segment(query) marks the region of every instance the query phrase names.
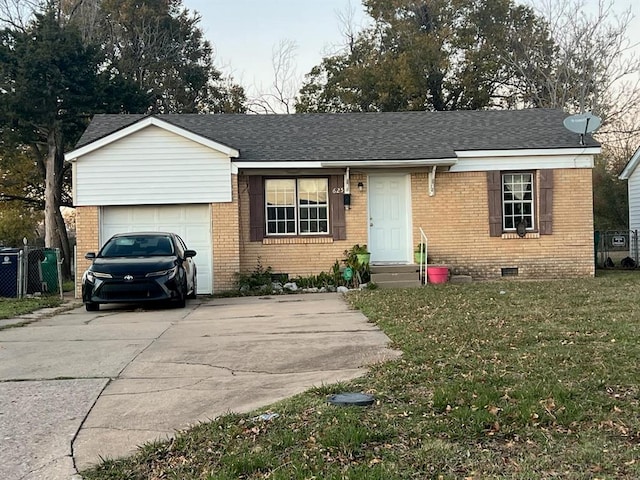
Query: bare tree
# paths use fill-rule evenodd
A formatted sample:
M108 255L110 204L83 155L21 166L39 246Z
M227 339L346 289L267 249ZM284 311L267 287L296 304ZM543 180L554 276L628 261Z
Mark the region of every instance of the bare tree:
M350 2L350 0L344 10L340 11L336 11L336 17L338 21L340 31L344 43L343 48L346 48L348 52L353 52L354 46L358 36L360 29L355 26L355 16L356 10Z
M301 78L298 74L295 60L296 56L297 44L292 40L281 40L272 50L272 55L273 81L266 92L262 90L261 86L255 87L259 94L254 98L249 100L248 105L248 111L254 113L262 114L289 113L293 113L297 93L301 84Z
M296 52L299 46L292 40L281 40L272 50L272 57L273 81L266 90L262 85L254 86L254 90L258 92L256 96L249 100L247 110L252 113L262 114L291 113L295 112L295 106L298 94L303 83L303 77L297 73L296 58ZM348 52L352 51L361 28L356 26L356 9L349 0L344 10L336 10L335 13L340 33L342 37L342 43L325 46L324 57L334 55L338 52Z
M15 29L24 31L28 22L32 19L35 13L41 10L40 0L0 0L0 27L9 27Z
M55 4L58 21L62 26L68 23L72 23L79 28L85 44L90 43L95 37L99 27L100 0L58 0ZM28 25L34 18L35 14L42 12L44 7L42 0L0 0L0 27L9 27L18 30L25 31Z
M631 127L628 120L629 115L636 115L640 109L640 59L633 49L638 46L630 41L629 34L633 17L630 8L616 15L613 0L598 0L596 7L589 7L584 0L538 0L532 2L533 6L547 21L548 32L555 44L555 50L544 58L534 56L535 45L511 46L512 64L522 82L521 89L525 103L539 107L562 108L574 113L591 111L603 118L603 125L600 136L625 136L638 134L640 126Z

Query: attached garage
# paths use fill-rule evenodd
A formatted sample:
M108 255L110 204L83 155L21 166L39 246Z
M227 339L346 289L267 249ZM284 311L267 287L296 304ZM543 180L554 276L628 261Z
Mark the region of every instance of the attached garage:
M81 275L91 262L83 258L86 252L98 250L114 233L138 231L165 231L175 233L182 237L188 247L197 251L198 294L207 294L230 287L239 261L229 262L230 255L237 255L238 210L232 194L236 170L230 160L240 155L237 150L154 117L132 116L131 124L115 131L93 132L100 139L88 143L69 153L66 158L73 166L73 195L76 208L78 262L77 274ZM232 226L236 238L225 231ZM79 293L80 283L78 276L75 291Z
M198 278L198 294L211 294L213 285L212 238L211 213L209 204L177 205L117 206L102 207L101 212L100 239L100 245L104 244L113 234L125 232L142 231L163 231L176 233L185 241L188 247L197 251L195 262L197 266Z

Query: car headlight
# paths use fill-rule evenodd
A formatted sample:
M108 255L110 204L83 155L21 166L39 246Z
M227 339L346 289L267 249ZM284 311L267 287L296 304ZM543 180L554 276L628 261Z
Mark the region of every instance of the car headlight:
M153 272L146 274L146 277L153 277L168 276L170 280L172 278L176 275L178 267L176 265L175 267L165 270Z
M96 278L102 279L109 278L113 278L111 274L107 273L95 272L90 270L86 272L86 276L87 280L92 283L95 282Z

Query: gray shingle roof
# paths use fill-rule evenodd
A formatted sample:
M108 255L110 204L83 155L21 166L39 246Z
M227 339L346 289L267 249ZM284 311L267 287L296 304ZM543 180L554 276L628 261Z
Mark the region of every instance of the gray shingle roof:
M530 109L525 110L426 112L343 113L339 114L252 115L234 114L218 114L212 115L180 114L158 115L158 118L196 134L240 151L240 160L253 161L326 161L435 159L455 157L455 150L502 150L579 148L579 136L566 130L562 122L567 115L561 111L550 109ZM96 115L78 143L79 148L143 119L143 115L102 115ZM586 140L587 146L600 146L589 136Z

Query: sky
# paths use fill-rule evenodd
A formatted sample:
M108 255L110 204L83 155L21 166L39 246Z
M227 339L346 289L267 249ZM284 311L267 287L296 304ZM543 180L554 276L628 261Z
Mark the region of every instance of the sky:
M300 79L314 66L319 64L324 56L335 51L342 42L341 28L338 14L353 11L355 27L366 24L366 17L360 0L183 0L183 4L187 9L199 11L202 18L200 26L215 48L215 63L224 75L231 74L235 82L243 85L250 95L267 91L273 79L272 53L281 41L293 41L297 45L295 58L296 72ZM635 0L614 0L614 9L621 11L630 7L635 17L630 32L634 42L640 42L640 7ZM597 4L597 0L584 0L587 6Z
M321 60L326 53L334 51L341 42L340 24L338 20L338 12L346 12L352 9L356 10L356 26L365 18L361 3L357 0L283 0L183 0L184 7L201 13L201 27L214 46L216 66L225 74L232 74L235 81L248 89L261 84L266 88L273 81L272 50L282 41L293 41L297 45L295 62L300 78Z

